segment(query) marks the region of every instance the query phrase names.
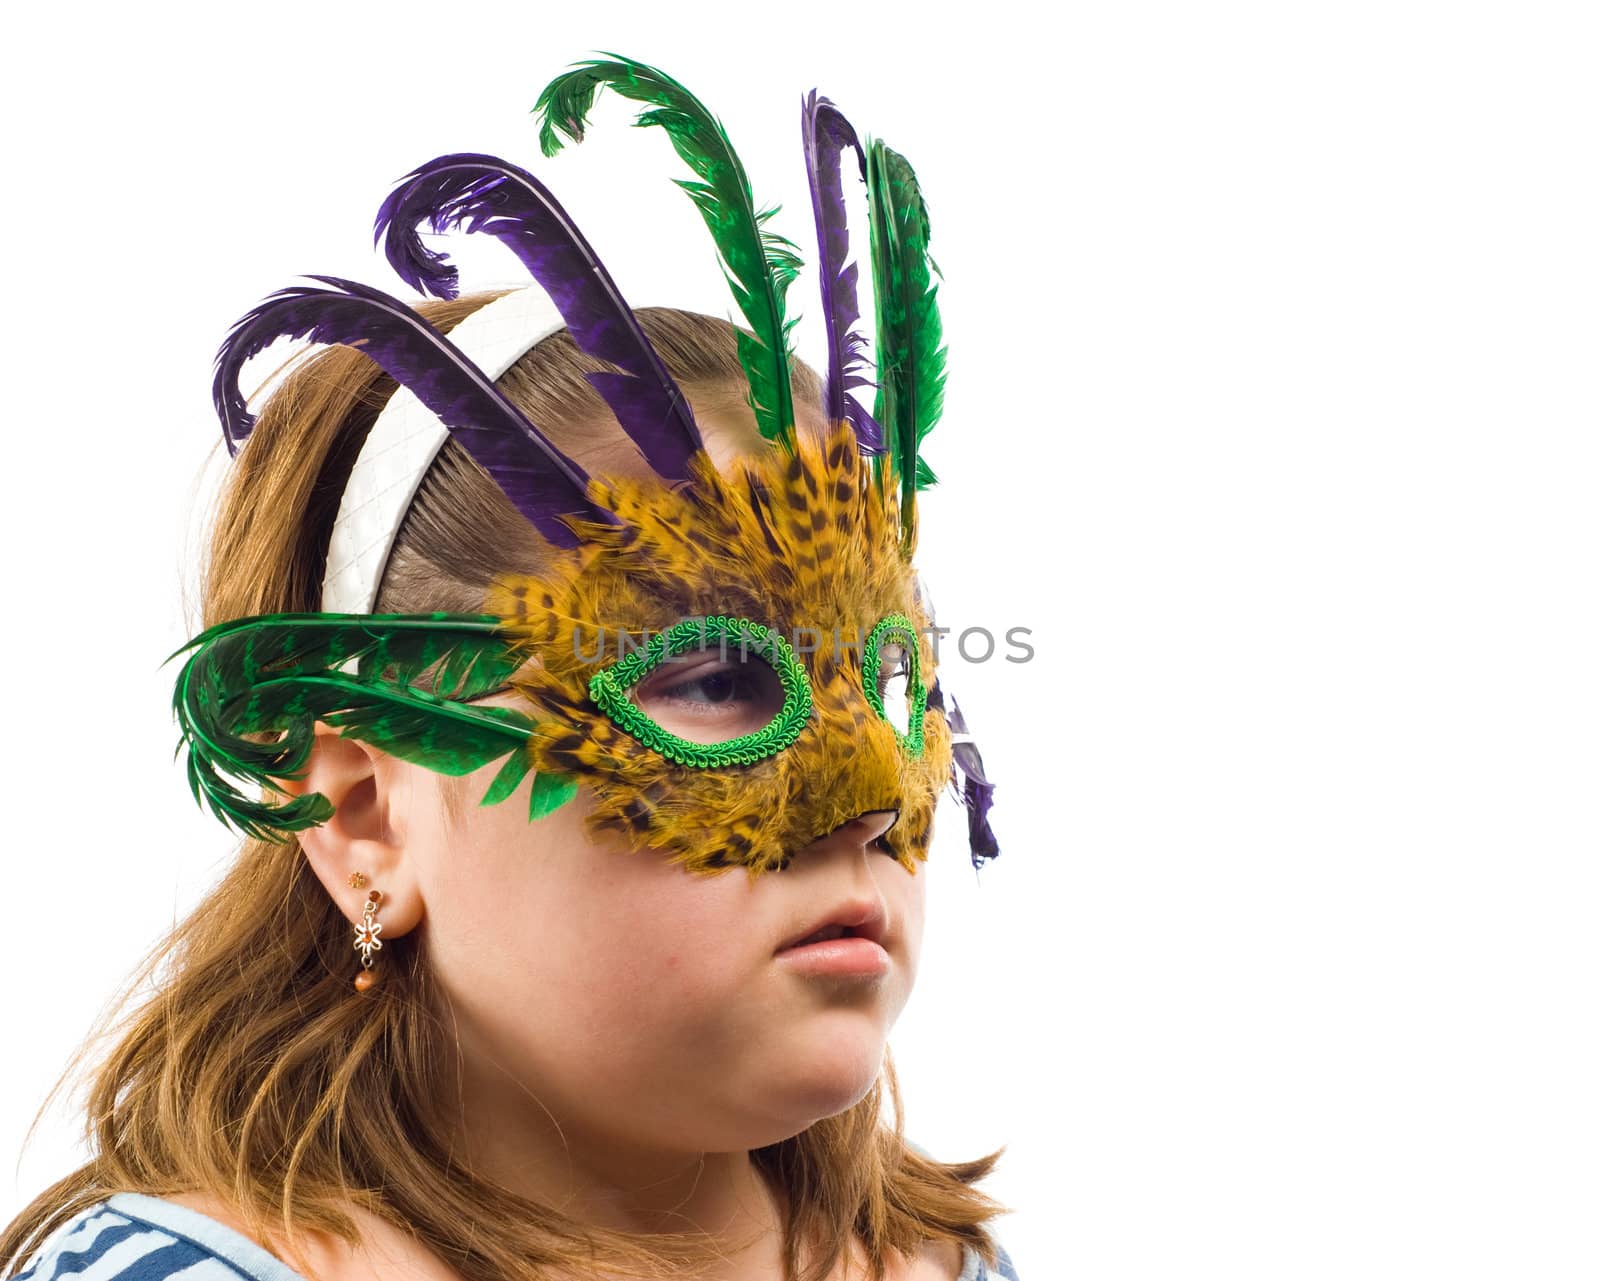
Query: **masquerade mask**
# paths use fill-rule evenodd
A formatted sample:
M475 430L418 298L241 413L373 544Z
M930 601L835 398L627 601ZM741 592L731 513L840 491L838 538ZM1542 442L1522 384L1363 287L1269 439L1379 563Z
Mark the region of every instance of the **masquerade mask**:
M597 257L548 190L528 172L487 155L446 155L409 175L382 206L377 227L390 262L410 285L446 298L456 295L456 271L419 241L417 227L488 232L510 246L540 285L485 305L445 337L398 299L331 276L274 295L238 322L218 356L215 392L230 452L254 424L236 385L243 362L284 335L358 346L402 385L370 432L347 486L330 548L321 613L266 615L219 624L189 642L174 697L193 793L227 823L269 840L327 820L333 807L315 792L276 805L244 795L227 777L261 785L302 775L318 719L411 762L454 776L503 760L482 804L502 803L532 773L530 819L553 812L585 785L596 799L588 822L701 874L743 865L751 876L786 866L798 850L867 810L899 812L879 845L911 871L926 855L940 785L960 782L975 865L999 853L986 819L993 789L952 699L947 710L934 670L931 609L915 571L916 491L935 479L918 451L940 412L945 368L925 210L910 165L877 139L862 146L847 120L813 91L802 104L803 137L817 225L828 345L827 428L819 435L795 429L784 296L802 264L790 243L767 229L725 132L700 102L661 71L610 55L558 76L538 98L544 154L576 139L600 87L653 105L635 123L663 126L700 181L682 183L703 214L751 334L737 336L758 427L769 448L720 472L705 449L689 407ZM496 580L479 615L370 615L391 542L418 483L447 434L453 434L558 553L549 568ZM587 375L654 473L647 480L589 475L558 450L493 384L532 344L564 324L582 350L618 370ZM846 147L856 154L867 187L880 381L866 379L840 165ZM526 697L528 712L471 701L508 688ZM850 391L877 386L870 415Z

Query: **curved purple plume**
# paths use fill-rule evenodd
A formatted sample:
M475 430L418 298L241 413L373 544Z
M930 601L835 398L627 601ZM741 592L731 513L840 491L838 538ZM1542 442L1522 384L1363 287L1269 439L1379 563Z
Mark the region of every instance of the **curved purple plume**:
M645 335L604 265L548 188L523 169L490 155L464 153L439 157L408 175L383 203L375 222L375 235L395 271L414 288L446 298L457 296L459 274L446 258L423 245L415 229L425 223L437 234L454 227L495 236L512 250L555 303L579 347L593 357L615 364L622 372L593 372L586 375L656 473L671 482L690 478L689 458L704 446L688 402Z
M291 286L271 296L235 323L216 357L213 394L231 456L248 435L254 422L237 381L244 362L279 339L307 337L315 343L351 345L370 357L436 415L547 540L561 547L575 547L580 540L560 518L567 515L614 524L618 518L592 503L586 495L587 474L559 451L450 340L404 303L372 287L333 276L308 276L330 287Z
M959 795L967 811L970 854L974 867L981 868L983 863L998 856L999 848L988 819L996 785L986 777L981 756L974 742L953 744L952 785L959 784ZM949 708L945 709L943 693L936 677L925 705L943 711L952 732L965 734L970 732L953 695L949 699Z
M802 133L820 253L820 285L829 354L827 405L830 422L848 418L854 427L860 452L869 455L883 452L882 429L865 407L849 392L852 388L878 386L866 376L865 336L853 327L860 319L857 291L858 265L844 263L849 251L848 222L841 175L841 152L847 145L855 150L865 179L865 158L853 127L831 102L813 89L802 102Z

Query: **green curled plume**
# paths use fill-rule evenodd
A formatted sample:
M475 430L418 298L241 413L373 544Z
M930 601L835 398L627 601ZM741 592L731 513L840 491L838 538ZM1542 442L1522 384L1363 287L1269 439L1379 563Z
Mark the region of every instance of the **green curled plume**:
M638 113L636 127L660 126L700 181L673 179L694 201L715 241L726 280L753 334L738 332L738 352L749 382L749 402L763 437L793 449L794 413L788 372L792 353L790 334L799 317L785 319L785 293L804 265L794 242L763 228L781 206L758 211L745 171L722 124L687 88L660 70L610 52L602 58L582 61L544 86L532 111L540 117L540 146L545 157L553 156L564 144L560 135L581 143L587 118L600 88L608 87L621 96L651 104L655 109Z
M526 745L535 722L517 710L464 703L502 688L523 660L506 642L499 616L285 613L231 620L201 632L164 661L192 650L175 683L173 711L182 733L177 750L189 747L187 770L192 794L218 818L246 836L282 843L287 833L316 826L334 815L334 807L321 793L307 792L279 805L251 798L228 779L283 793L272 780L303 777L318 720L339 728L342 736L368 742L396 757L446 775L461 776L503 757L507 759L480 804L495 804L512 794L531 768ZM575 779L537 775L529 818L549 813L576 793ZM281 735L260 743L247 735Z

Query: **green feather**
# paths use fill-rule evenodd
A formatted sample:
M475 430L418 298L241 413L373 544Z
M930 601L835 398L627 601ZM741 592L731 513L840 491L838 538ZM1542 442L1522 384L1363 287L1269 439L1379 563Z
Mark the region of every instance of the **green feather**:
M790 334L799 317L785 319L785 293L804 265L793 242L763 227L781 206L757 211L748 179L723 126L688 89L656 68L611 53L606 58L586 60L553 80L543 89L532 111L541 116L540 143L544 156L552 156L564 145L560 134L581 143L587 118L599 89L608 86L619 95L651 104L657 109L638 113L636 127L658 125L666 131L676 151L702 181L674 180L692 199L714 237L725 277L753 333L738 332L738 353L751 387L748 399L763 437L793 448L794 415L789 375L792 352Z
M543 773L536 774L530 796L529 821L541 818L561 807L576 794L578 780L570 775ZM481 807L497 804L511 796L531 769L531 762L527 752L513 752L507 759L480 803Z
M526 752L513 752L506 760L502 768L497 774L480 805L490 805L497 804L512 795L531 768L531 762Z
M444 774L462 775L507 755L524 759L533 721L518 711L459 702L500 688L521 663L521 655L506 642L499 616L419 615L272 614L231 621L206 630L168 658L193 650L176 680L173 709L190 752L187 770L192 793L220 819L250 836L281 841L280 833L315 826L333 815L333 806L319 793L307 793L279 806L251 799L227 781L227 775L273 791L271 779L303 777L317 719L339 728L342 736L369 742L397 757ZM492 794L517 768L508 761L490 790ZM268 743L252 742L245 734L282 734ZM528 769L525 762L503 795L508 795ZM446 698L416 684L423 681L452 695ZM546 795L561 784L546 781Z
M578 785L577 779L571 776L545 773L536 776L530 800L530 819L541 818L561 807L575 796Z
M878 387L873 416L884 427L886 452L873 460L879 485L894 484L900 492L903 541L909 542L915 525L915 493L936 481L920 454L921 444L942 415L946 373L946 353L934 279L940 273L928 251L931 225L913 169L907 161L877 138L867 140L869 235L876 307Z

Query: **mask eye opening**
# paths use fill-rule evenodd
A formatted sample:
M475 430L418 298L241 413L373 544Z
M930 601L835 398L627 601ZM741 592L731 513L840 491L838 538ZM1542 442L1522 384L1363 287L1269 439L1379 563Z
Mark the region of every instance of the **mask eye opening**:
M864 647L863 674L866 696L876 712L890 727L902 749L913 758L921 756L924 748L924 721L928 690L922 681L919 636L912 621L902 613L892 613L880 620L870 632ZM888 714L879 685L883 643L896 640L903 648L909 665L907 696L908 704L907 728L903 733Z
M713 768L756 763L780 752L796 739L813 712L812 690L802 662L781 633L751 620L721 615L684 619L650 638L647 643L592 675L589 684L590 699L618 728L667 759L693 768ZM784 693L783 703L771 721L757 730L721 742L705 743L684 738L666 729L627 696L631 689L666 661L693 648L723 643L767 663L776 674Z

